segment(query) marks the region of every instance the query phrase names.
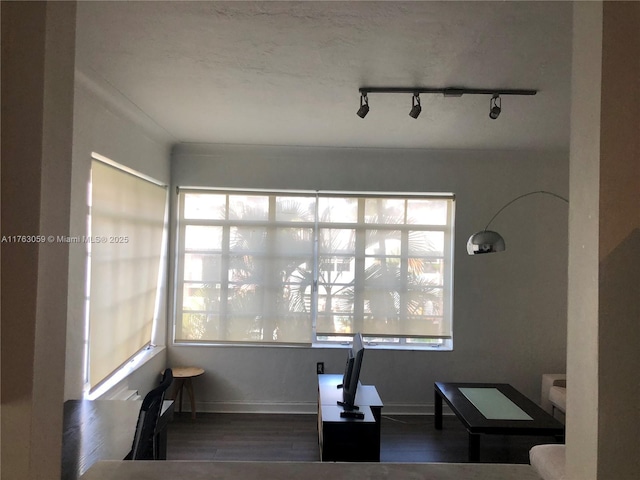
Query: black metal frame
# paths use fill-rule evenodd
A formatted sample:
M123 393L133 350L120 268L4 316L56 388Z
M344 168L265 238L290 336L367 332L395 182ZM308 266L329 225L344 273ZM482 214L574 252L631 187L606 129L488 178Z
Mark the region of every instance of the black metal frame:
M495 383L456 383L434 382L434 425L436 430L442 430L443 400L467 429L468 435L468 453L470 462L478 462L480 458L480 434L519 435L527 435L554 436L557 440L564 441L564 425L545 411L534 402L521 393L509 384ZM530 416L532 420L501 420L487 419L460 391L460 387L473 387L496 388L521 409Z
M474 88L452 87L441 88L425 87L360 87L359 91L361 95L366 95L370 93L408 93L416 95L423 94L441 94L447 97L459 97L465 95L510 95L529 96L537 94L537 90L531 89L486 89Z

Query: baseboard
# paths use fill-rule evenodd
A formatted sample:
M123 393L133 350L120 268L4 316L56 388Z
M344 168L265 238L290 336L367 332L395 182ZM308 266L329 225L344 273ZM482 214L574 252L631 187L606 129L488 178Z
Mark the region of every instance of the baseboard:
M317 414L317 403L301 403L287 402L279 403L271 402L267 403L251 402L196 402L196 412L219 413L262 413L285 414ZM190 406L185 401L183 406L185 411L189 411ZM177 404L174 408L177 412L179 408Z
M317 403L291 402L283 402L279 403L275 402L262 403L256 402L196 402L196 411L207 413L260 413L283 414L317 414ZM382 410L382 415L434 415L434 404L385 404ZM183 405L183 411L190 412L190 407L186 400ZM447 415L451 414L450 410L444 405L443 414ZM175 408L177 412L179 408L177 404Z

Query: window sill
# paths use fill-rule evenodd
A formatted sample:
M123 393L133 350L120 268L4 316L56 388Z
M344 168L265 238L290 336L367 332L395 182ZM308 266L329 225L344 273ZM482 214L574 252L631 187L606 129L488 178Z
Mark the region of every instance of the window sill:
M175 342L170 346L175 347L205 347L228 348L296 348L328 349L339 349L350 348L351 342L315 342L310 344L264 343L262 344L257 342L253 343L233 342ZM450 341L449 344L435 346L431 345L405 344L395 344L365 343L365 348L373 350L415 351L453 352L453 346Z
M448 352L453 351L453 345L442 345L438 346L428 345L408 345L372 343L365 342L365 348L373 350L383 350L406 351L433 351ZM352 345L349 343L331 343L317 342L312 344L312 348L325 348L329 349L338 348L346 348Z
M151 345L141 351L128 362L106 379L95 391L91 392L88 385L86 385L83 397L87 400L95 400L105 395L132 373L156 356L165 350L166 347L162 345Z

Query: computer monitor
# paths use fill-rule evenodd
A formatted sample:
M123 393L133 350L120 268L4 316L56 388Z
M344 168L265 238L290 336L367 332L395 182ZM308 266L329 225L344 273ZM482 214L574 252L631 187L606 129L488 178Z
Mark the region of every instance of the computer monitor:
M357 333L354 335L352 347L348 352L343 379L342 389L343 397L342 401L337 403L347 411L359 409L355 404L355 400L364 352L364 342L361 333Z

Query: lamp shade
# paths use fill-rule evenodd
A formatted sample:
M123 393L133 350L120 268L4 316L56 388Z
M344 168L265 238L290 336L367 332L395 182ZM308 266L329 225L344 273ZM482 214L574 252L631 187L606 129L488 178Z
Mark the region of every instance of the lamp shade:
M484 230L471 235L467 243L467 250L469 255L500 252L505 250L505 243L503 237L497 232L488 230Z

